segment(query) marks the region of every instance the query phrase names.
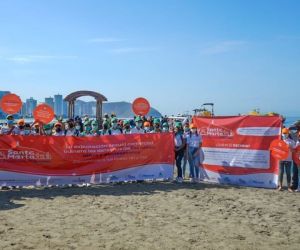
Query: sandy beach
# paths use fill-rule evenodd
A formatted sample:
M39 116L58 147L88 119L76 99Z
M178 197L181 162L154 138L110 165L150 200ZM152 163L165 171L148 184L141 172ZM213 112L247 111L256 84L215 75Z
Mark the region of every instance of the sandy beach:
M88 187L27 189L0 191L0 249L299 249L300 243L300 197L298 193L279 192L272 190L204 184L178 183L140 183L136 184L101 185Z

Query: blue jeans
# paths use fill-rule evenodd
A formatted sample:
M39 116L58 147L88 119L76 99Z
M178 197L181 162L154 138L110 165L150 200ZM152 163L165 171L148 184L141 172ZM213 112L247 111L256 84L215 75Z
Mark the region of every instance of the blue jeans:
M195 157L195 154L198 149L198 148L193 147L189 147L188 150L189 163L190 169L190 174L191 178L199 178L199 168L200 158L198 153Z
M292 187L293 189L297 189L299 184L299 179L298 174L299 170L297 165L294 161L293 164L292 173Z
M284 171L286 174L287 180L287 184L289 188L291 184L291 170L292 162L290 161L280 161L279 172L279 186L282 186L283 181Z

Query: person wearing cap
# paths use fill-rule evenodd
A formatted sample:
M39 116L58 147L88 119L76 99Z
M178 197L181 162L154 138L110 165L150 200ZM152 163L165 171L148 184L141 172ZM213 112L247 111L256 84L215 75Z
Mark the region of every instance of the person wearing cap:
M47 136L51 136L52 134L53 124L49 123L50 124L46 124L43 126L44 134Z
M25 124L25 120L23 119L19 119L17 122L17 127L16 125L12 132L13 135L25 135L25 130L24 132Z
M118 119L115 117L114 116L111 120L111 126L112 126L110 130L111 131L111 135L117 135L122 134L122 130L119 126L118 123Z
M97 136L100 135L99 125L97 120L93 120L91 123L92 128L91 132L93 136Z
M86 119L83 124L83 132L80 133L80 136L92 136L92 130L91 121L88 119Z
M168 122L164 122L162 125L162 132L167 133L165 132L169 132L169 126Z
M80 118L80 120L76 119L78 120L75 119L75 131L74 136L80 136L83 131L83 125L82 123Z
M70 119L66 122L65 127L65 135L68 136L75 136L76 134L76 130L75 126L74 121L73 119Z
M123 134L131 134L131 129L129 120L124 120L123 125Z
M202 138L200 134L198 134L196 125L192 123L191 125L190 123L190 132L187 136L187 153L189 158L190 172L191 182L197 182L199 181L199 177L200 157L200 151L202 144Z
M176 181L180 183L184 182L183 181L182 168L182 161L186 147L186 141L184 137L183 138L182 128L181 130L182 126L181 123L177 122L175 123L174 132L174 141L175 149L174 147L175 155L175 159L177 170L177 176Z
M32 134L32 132L31 127L29 123L25 123L24 128L24 135L27 136Z
M290 132L288 128L283 128L282 131L282 140L288 145L289 149L289 153L287 159L283 160L280 161L279 169L279 173L278 178L279 178L278 183L279 181L278 190L279 191L281 191L283 188L283 180L284 172L286 172L287 182L288 190L289 192L293 192L292 188L291 187L291 176L292 156L292 151L295 149L296 145L295 141L290 138L289 133Z
M134 126L131 130L131 134L141 134L145 133L144 129L143 128L143 121L141 117L139 116L138 115L135 119L135 128Z
M156 118L155 118L153 122L154 128L151 132L152 133L161 133L162 132L160 126L160 119Z
M42 135L42 133L41 124L38 122L34 122L31 127L32 127L31 135L38 136L38 135Z
M149 121L145 121L143 125L144 127L144 132L147 133L151 133L151 125Z
M108 121L104 121L103 124L103 126L101 130L100 131L100 135L111 135L111 131L109 127L109 123Z
M0 135L11 135L13 131L15 128L14 121L14 117L12 115L8 115L6 118L6 125L2 127L0 131Z
M56 136L65 136L65 134L62 128L62 123L60 122L56 122L54 126L54 133L51 135Z

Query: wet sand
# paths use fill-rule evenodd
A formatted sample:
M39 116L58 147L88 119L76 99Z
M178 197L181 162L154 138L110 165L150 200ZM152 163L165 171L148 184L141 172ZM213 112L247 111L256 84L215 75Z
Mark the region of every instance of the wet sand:
M106 185L77 188L47 188L0 191L0 249L296 249L300 249L300 194L252 188L244 188L206 184L177 183L140 183L134 184Z

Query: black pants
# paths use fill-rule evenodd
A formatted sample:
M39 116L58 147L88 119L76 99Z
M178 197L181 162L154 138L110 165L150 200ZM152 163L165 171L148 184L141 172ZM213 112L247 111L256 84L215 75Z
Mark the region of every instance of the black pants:
M175 158L177 170L177 175L179 176L176 176L182 178L182 160L184 156L184 149L183 149L179 151L175 151Z
M293 164L293 169L292 174L293 172L292 179L292 189L297 189L298 187L299 180L298 173L299 170L297 165L294 161Z
M291 170L292 162L290 161L280 161L279 176L279 185L282 186L283 180L283 176L285 171L286 173L287 179L287 183L288 187L290 187L291 181Z

